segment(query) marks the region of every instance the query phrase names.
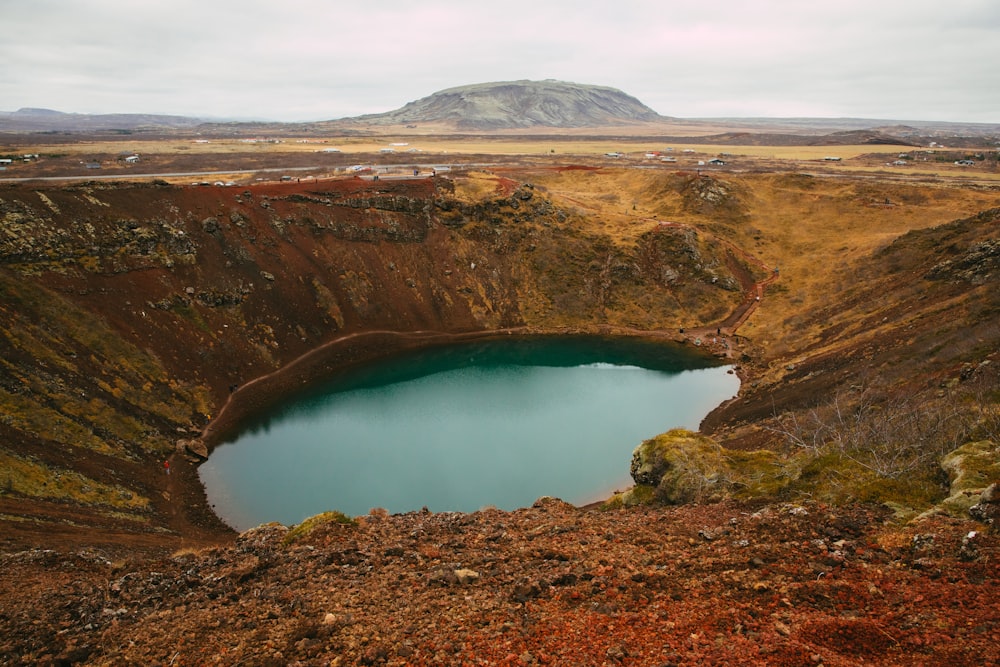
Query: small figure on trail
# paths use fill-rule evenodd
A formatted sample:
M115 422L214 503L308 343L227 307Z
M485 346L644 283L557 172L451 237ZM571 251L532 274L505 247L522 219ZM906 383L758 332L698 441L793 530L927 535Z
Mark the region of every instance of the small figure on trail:
M170 464L169 460L164 460L163 464L165 472L166 475L170 475Z
M717 336L721 336L721 327L718 327L717 330Z

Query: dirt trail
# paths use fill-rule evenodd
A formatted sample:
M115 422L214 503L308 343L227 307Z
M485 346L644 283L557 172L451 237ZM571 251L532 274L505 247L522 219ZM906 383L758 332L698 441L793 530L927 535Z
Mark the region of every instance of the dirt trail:
M659 228L674 228L688 230L723 245L726 249L726 266L739 282L745 298L728 316L718 323L704 327L686 328L682 331L684 338L698 345L708 344L719 353L731 358L736 353L736 341L730 337L736 337L739 328L744 324L760 305L768 287L779 279L778 269L770 267L760 259L730 241L703 229L686 223L645 218L649 221L656 223ZM757 266L769 274L768 278L758 281L740 260Z

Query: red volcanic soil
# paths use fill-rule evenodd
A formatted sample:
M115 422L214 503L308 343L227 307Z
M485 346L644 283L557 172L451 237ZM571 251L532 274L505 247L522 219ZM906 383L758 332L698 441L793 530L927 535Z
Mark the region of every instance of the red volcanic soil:
M997 536L977 533L973 523L940 518L905 529L885 529L885 512L857 507L835 508L818 504L753 506L734 503L603 512L586 511L549 499L515 512L371 514L348 526L333 519L297 535L275 524L245 532L230 545L145 562L111 561L98 549L68 553L34 550L0 556L0 659L4 664L317 665L899 665L986 665L1000 662L1000 612L995 583L1000 573Z

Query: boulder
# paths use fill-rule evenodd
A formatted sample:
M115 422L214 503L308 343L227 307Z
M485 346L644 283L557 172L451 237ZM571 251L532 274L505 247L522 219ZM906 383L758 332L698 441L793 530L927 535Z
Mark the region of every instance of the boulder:
M633 480L639 485L655 486L657 499L670 504L680 504L706 498L717 490L725 477L725 466L720 445L706 436L682 429L675 429L644 442L634 451L630 470Z
M765 451L743 452L726 450L710 437L683 429L675 429L644 442L634 450L630 472L636 484L635 492L619 499L626 505L655 501L672 504L717 500L729 496L737 489L750 489L760 485L761 481L776 476L778 459L774 453Z
M201 439L195 439L191 440L179 440L176 447L177 451L186 454L192 455L202 460L207 460L208 456L208 452L206 444Z
M956 516L967 516L973 506L983 506L977 511L985 516L984 511L991 503L995 505L995 490L991 497L988 491L1000 477L1000 448L989 439L965 444L945 456L941 462L942 469L947 473L949 481L949 496L930 512L942 512ZM982 501L987 496L986 503Z
M463 585L468 585L477 582L480 578L480 574L474 570L468 569L456 569L454 572L458 584Z
M969 508L969 513L974 519L991 525L994 530L1000 530L1000 485L996 482L994 482L982 492L977 503Z

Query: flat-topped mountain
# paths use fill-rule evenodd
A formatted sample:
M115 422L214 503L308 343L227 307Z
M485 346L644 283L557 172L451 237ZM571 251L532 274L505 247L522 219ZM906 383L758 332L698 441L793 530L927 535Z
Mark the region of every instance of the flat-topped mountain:
M485 83L450 88L409 103L396 111L363 116L356 119L375 124L402 124L436 122L453 123L457 128L486 130L540 127L568 128L617 125L661 120L665 118L635 98L615 88L549 80L539 81L522 80L516 81Z

